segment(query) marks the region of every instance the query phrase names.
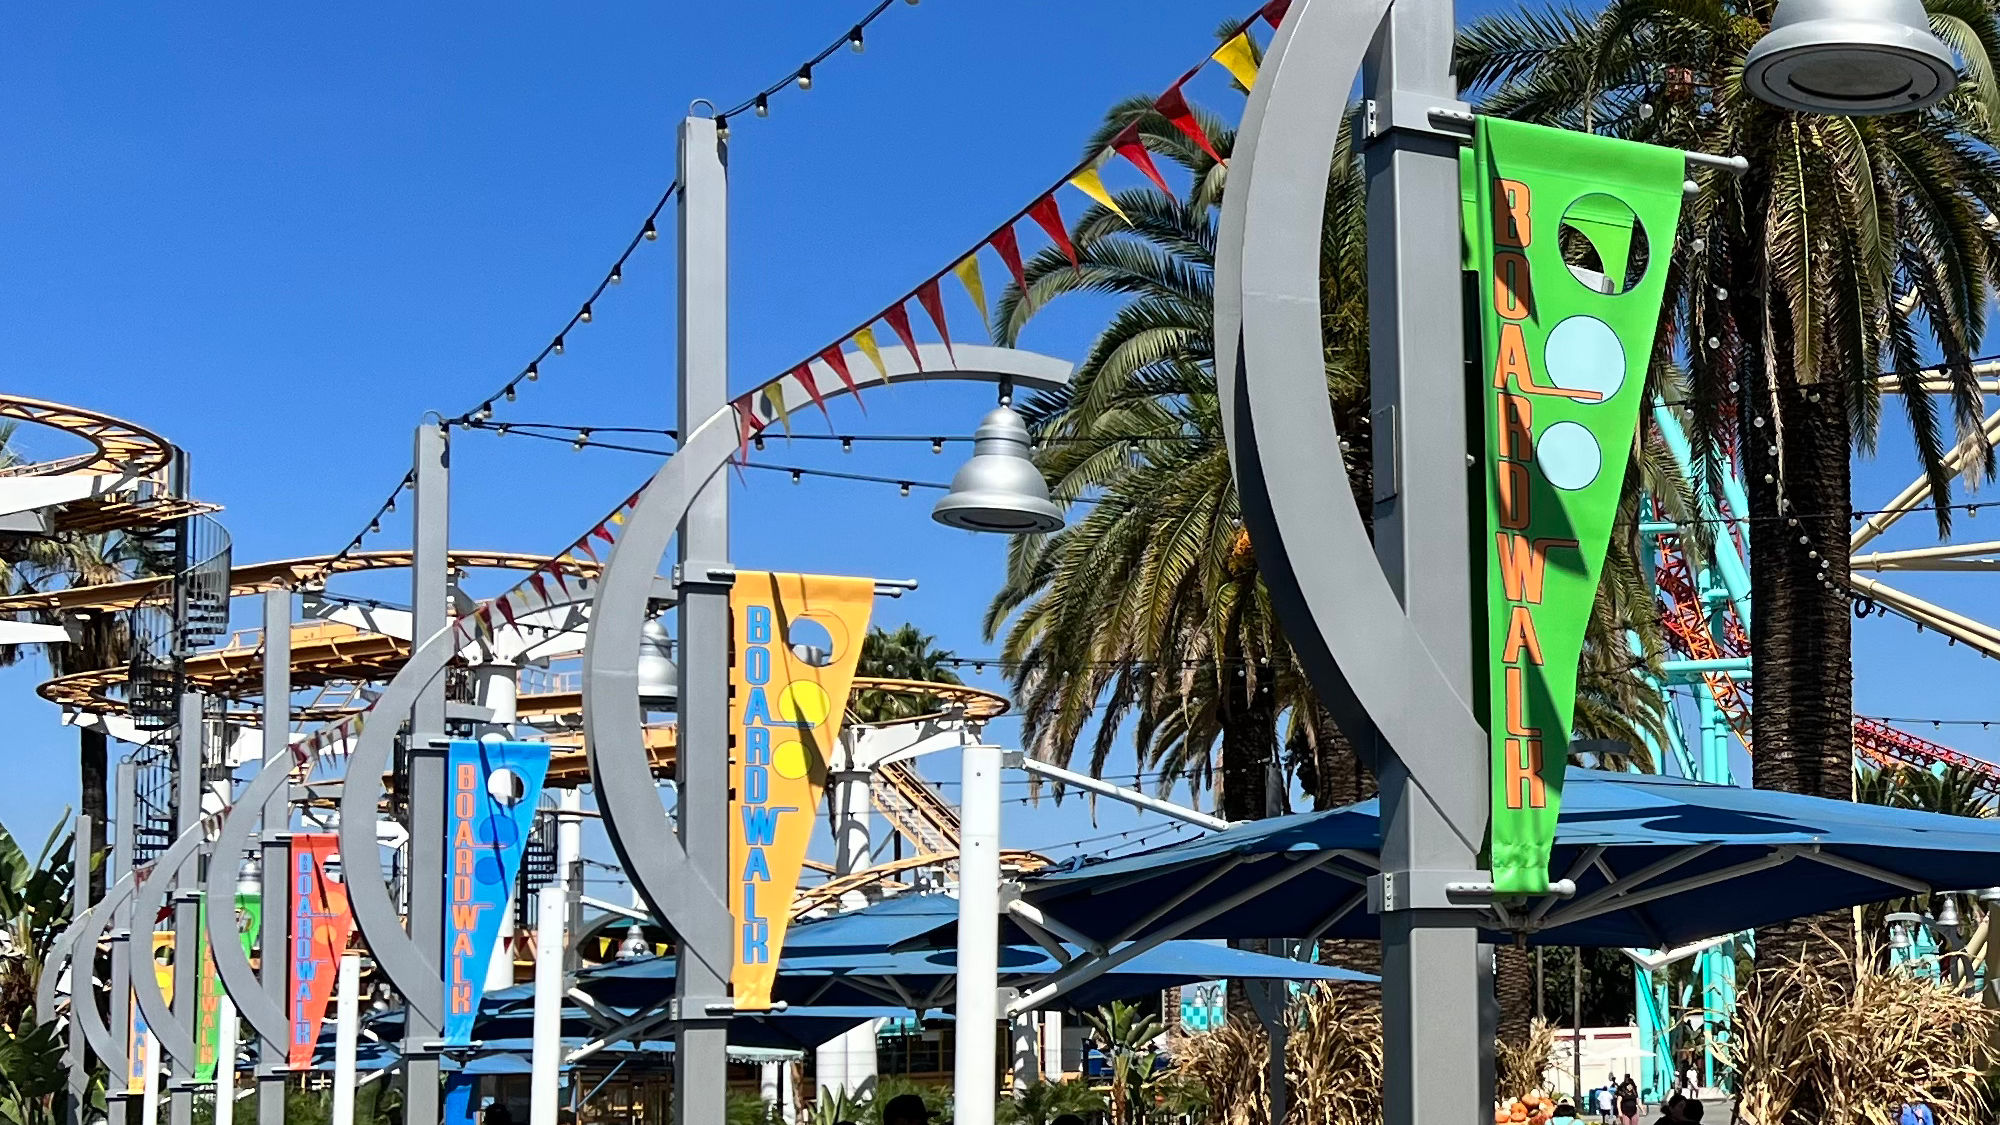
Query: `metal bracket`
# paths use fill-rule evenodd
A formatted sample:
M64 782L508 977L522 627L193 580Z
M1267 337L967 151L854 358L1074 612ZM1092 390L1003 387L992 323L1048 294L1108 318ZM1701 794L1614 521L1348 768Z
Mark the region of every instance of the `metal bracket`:
M1481 871L1405 870L1385 872L1369 877L1367 885L1369 911L1377 914L1416 910L1479 911L1491 900L1491 874Z
M1386 404L1375 409L1371 414L1371 437L1373 444L1373 500L1377 505L1393 501L1400 492L1401 468L1401 453L1398 427L1399 421L1395 404Z
M1375 140L1393 131L1413 132L1447 138L1457 142L1470 137L1474 116L1468 104L1455 101L1440 105L1435 95L1391 90L1361 102L1359 134L1366 140Z

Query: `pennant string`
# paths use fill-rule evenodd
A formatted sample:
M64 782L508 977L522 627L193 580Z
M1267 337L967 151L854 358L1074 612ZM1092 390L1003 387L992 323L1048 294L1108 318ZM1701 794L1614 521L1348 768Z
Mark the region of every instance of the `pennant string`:
M1106 188L1097 169L1090 168L1072 177L1069 181L1070 185L1076 188L1117 215L1130 227L1131 219Z
M1126 127L1112 142L1114 150L1132 164L1162 192L1171 197L1174 193L1162 176L1148 151L1140 139L1138 125L1135 123Z
M836 375L846 387L865 415L866 409L859 388L852 378L845 355L837 345L829 347L821 352L819 357Z
M999 229L989 240L989 244L994 248L1008 268L1013 277L1019 291L1025 296L1028 291L1023 264L1015 232L1010 224Z
M1213 159L1220 163L1226 163L1193 115L1180 86L1176 85L1155 101L1155 108L1183 133L1192 139Z
M858 330L851 338L877 369L878 375L885 383L889 377L876 340L873 327L869 326Z
M1247 32L1239 32L1214 52L1211 57L1226 68L1246 91L1252 87L1258 72L1258 66L1253 45Z
M979 310L982 322L990 324L990 314L985 295L976 252L969 255L953 266L953 271L970 298Z

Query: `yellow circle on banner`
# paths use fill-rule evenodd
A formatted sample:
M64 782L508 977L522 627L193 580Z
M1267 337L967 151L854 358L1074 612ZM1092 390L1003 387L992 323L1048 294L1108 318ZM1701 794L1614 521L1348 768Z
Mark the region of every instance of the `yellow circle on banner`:
M773 752L772 767L779 776L793 781L806 777L809 771L810 761L806 747L799 740L789 740L779 744Z
M824 688L812 681L795 681L782 689L778 701L779 714L786 722L801 723L816 726L826 721L830 713L830 698Z

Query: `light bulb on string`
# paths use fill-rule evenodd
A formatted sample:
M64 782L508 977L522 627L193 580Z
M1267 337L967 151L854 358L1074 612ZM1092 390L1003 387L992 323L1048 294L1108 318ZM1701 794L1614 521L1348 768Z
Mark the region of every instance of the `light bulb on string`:
M857 25L850 32L848 38L848 45L853 52L859 54L865 50L865 45L862 26Z
M656 225L653 219L649 218L646 223L642 231L642 235L645 240L652 241L656 241L658 237L658 233Z
M795 80L798 88L802 90L810 90L813 84L812 69L810 64L800 67Z
M539 376L538 362L531 362L525 373L526 379L531 382L538 380Z
M753 439L753 443L756 450L760 452L765 451L765 442L763 436L759 435Z
M516 401L518 396L515 384L509 382L504 389L504 396L507 401L511 402Z
M479 422L483 422L490 418L492 414L492 403L489 400L480 406L474 413L473 420Z
M573 450L582 450L589 442L591 432L589 429L580 429L572 445Z
M802 472L794 469L791 473L791 482L795 485L802 483Z
M608 279L609 283L614 285L622 283L622 263L614 264Z
M853 449L853 437L842 437L841 440L842 453L851 453Z
M908 497L911 493L912 484L906 481L904 482L899 482L899 492L901 496Z
M371 521L368 530L368 534L379 534L381 530L380 520L378 518Z
M551 350L554 355L563 355L565 348L565 337L559 334L552 343Z
M769 116L769 109L768 96L761 93L754 98L753 106L756 116L764 118Z
M942 454L945 442L940 438L934 438L931 443L932 452L935 454Z
M592 306L590 302L586 302L579 311L578 318L579 322L588 324L593 320Z

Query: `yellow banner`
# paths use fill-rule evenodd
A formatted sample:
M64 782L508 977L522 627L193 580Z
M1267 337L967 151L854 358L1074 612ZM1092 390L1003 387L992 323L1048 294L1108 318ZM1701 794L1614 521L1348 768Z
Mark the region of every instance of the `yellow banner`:
M1239 33L1210 56L1224 66L1241 85L1247 90L1253 86L1258 70L1258 64L1253 46L1247 33Z
M127 1095L141 1095L145 1092L149 1030L135 995L129 1000L128 1053L126 1091ZM175 945L175 934L170 931L155 931L150 934L152 966L158 986L168 1004L173 1003L174 973L171 957L162 960L162 952L172 953ZM133 966L132 971L144 971L144 966Z
M1069 183L1097 202L1103 205L1129 224L1130 218L1117 203L1105 186L1097 169L1093 167L1084 170L1070 179Z
M730 901L737 932L732 983L737 1010L768 1009L795 893L826 780L830 750L836 743L873 604L873 579L739 571L732 592L731 812Z

